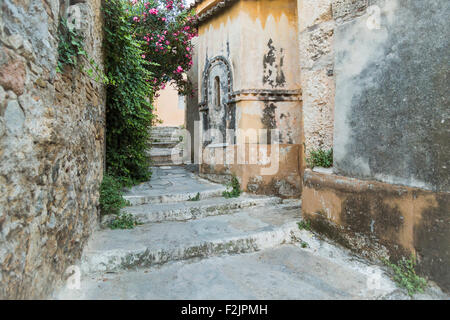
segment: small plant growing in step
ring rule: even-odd
[[[320,167],[328,168],[333,166],[333,150],[332,147],[329,151],[325,151],[321,149],[313,150],[310,153],[310,157],[306,159],[307,164],[309,168]]]
[[[132,229],[136,226],[138,225],[142,225],[143,224],[130,214],[128,213],[121,213],[110,223],[109,227],[112,229]]]
[[[391,262],[386,259],[382,261],[394,271],[394,276],[393,278],[400,287],[406,289],[409,295],[412,296],[416,293],[423,293],[425,286],[426,288],[427,280],[417,275],[415,271],[416,262],[415,258],[412,254],[410,259],[406,259],[404,256],[397,264]]]
[[[99,201],[100,203],[100,210],[102,215],[111,214],[118,215],[121,208],[122,208],[131,204],[123,198],[122,185],[118,179],[106,173],[103,178],[102,182],[100,186],[100,197]]]
[[[240,196],[242,192],[242,191],[240,188],[240,184],[236,176],[233,175],[231,181],[228,185],[228,188],[231,188],[231,190],[227,190],[222,193],[223,197],[228,198],[236,198]]]
[[[301,247],[304,248],[308,248],[309,246],[307,242],[303,241],[301,241]]]
[[[311,230],[311,226],[309,221],[303,220],[297,223],[297,224],[300,230],[306,230],[310,231]]]
[[[197,195],[191,198],[190,195],[188,201],[199,201],[200,199],[200,194],[199,192],[196,194]]]

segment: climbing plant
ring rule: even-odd
[[[68,65],[74,68],[78,68],[79,70],[87,73],[90,77],[99,82],[100,81],[107,83],[108,79],[93,58],[90,57],[84,48],[84,37],[80,31],[74,28],[69,26],[67,19],[61,17],[58,32],[58,57],[56,71],[58,72],[62,72],[65,66]],[[75,24],[75,19],[71,21]]]
[[[105,34],[104,38],[105,64],[106,73],[109,80],[107,88],[106,115],[106,165],[108,173],[115,177],[124,185],[130,186],[138,182],[148,180],[151,175],[149,168],[148,144],[150,137],[150,129],[155,118],[152,112],[153,87],[150,80],[153,76],[149,70],[149,61],[143,58],[144,53],[142,49],[144,43],[138,38],[133,36],[134,25],[126,10],[127,3],[121,0],[105,0],[103,7],[105,18]]]

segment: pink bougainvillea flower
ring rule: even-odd
[[[158,13],[158,9],[154,8],[150,9],[149,12],[150,14],[157,15]]]

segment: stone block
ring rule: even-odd
[[[302,32],[309,28],[321,23],[329,21],[333,18],[332,13],[331,6],[332,0],[298,0],[299,24],[299,32]]]
[[[333,0],[332,7],[333,18],[336,20],[341,19],[350,19],[360,15],[364,13],[369,4],[369,0]]]
[[[334,25],[334,21],[329,21],[316,26],[300,34],[300,65],[302,69],[308,68],[308,69],[320,67],[320,68],[333,63],[333,47]]]
[[[16,59],[12,59],[7,63],[0,66],[0,85],[6,90],[12,90],[17,95],[23,94],[24,90],[25,80],[26,74],[25,65],[23,61]]]

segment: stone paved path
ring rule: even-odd
[[[301,206],[299,200],[284,200],[274,197],[243,195],[239,198],[225,199],[221,195],[225,187],[199,178],[182,167],[162,167],[156,167],[151,181],[135,187],[127,193],[126,197],[133,205],[125,210],[140,219],[144,224],[132,230],[118,230],[102,229],[95,233],[84,252],[81,264],[82,278],[80,290],[70,290],[66,288],[55,294],[55,298],[64,299],[371,299],[390,298],[403,299],[408,297],[390,280],[384,269],[353,257],[345,250],[319,239],[311,233],[298,228],[297,222],[301,221]],[[434,288],[416,298],[442,298],[440,291]],[[199,201],[188,201],[197,195],[201,195]]]

